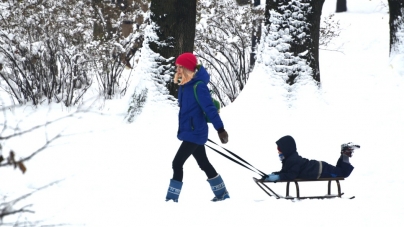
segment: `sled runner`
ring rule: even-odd
[[[270,196],[275,196],[278,200],[279,198],[286,199],[321,199],[341,197],[344,193],[341,193],[341,187],[339,181],[341,181],[345,179],[343,177],[329,178],[322,178],[309,180],[307,179],[296,179],[288,181],[287,180],[283,180],[274,182],[270,181],[267,181],[253,177],[253,179],[255,182],[264,192]],[[311,196],[301,197],[300,194],[299,186],[299,182],[316,182],[319,181],[328,181],[328,190],[326,195],[322,196]],[[269,183],[284,183],[282,182],[286,182],[286,196],[282,196],[274,192],[271,188],[266,185]],[[296,197],[290,196],[289,191],[289,187],[291,182],[295,182],[294,183],[296,187]],[[331,182],[334,181],[337,183],[338,194],[335,195],[331,194]],[[349,198],[353,200],[354,197]]]

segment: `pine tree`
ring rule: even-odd
[[[152,0],[150,9],[152,13],[151,19],[156,25],[156,33],[159,40],[150,43],[150,48],[155,52],[160,54],[165,59],[158,59],[159,63],[162,67],[162,74],[174,74],[174,59],[180,54],[184,52],[193,52],[195,35],[196,13],[196,0]],[[167,81],[167,87],[171,95],[177,97],[177,87],[172,80]]]
[[[283,56],[267,64],[271,64],[275,71],[285,78],[286,82],[292,86],[300,76],[302,72],[309,73],[315,81],[320,82],[319,59],[319,48],[320,24],[322,8],[324,0],[293,0],[289,1],[283,0],[267,0],[265,13],[266,37],[266,45],[274,51],[278,52]]]

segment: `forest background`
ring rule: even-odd
[[[323,1],[324,6],[310,6],[314,1],[269,1],[256,5],[256,1],[242,6],[233,1],[200,1],[195,4],[195,27],[192,49],[177,49],[172,35],[165,36],[153,9],[159,1],[1,1],[0,60],[2,118],[0,171],[3,183],[0,190],[3,200],[0,204],[2,225],[56,225],[63,223],[71,225],[106,226],[118,223],[127,226],[138,224],[143,226],[174,225],[168,218],[177,208],[184,212],[201,203],[200,210],[214,216],[220,208],[236,212],[239,217],[200,219],[189,213],[198,223],[188,218],[178,222],[188,226],[246,223],[251,219],[258,220],[278,207],[295,210],[297,217],[307,215],[313,204],[329,204],[331,214],[347,207],[346,201],[315,201],[292,204],[264,198],[253,184],[250,173],[219,157],[209,157],[218,165],[233,198],[217,208],[208,203],[210,195],[200,172],[191,161],[186,167],[192,175],[185,178],[187,186],[180,198],[181,208],[162,203],[171,173],[170,162],[179,144],[176,138],[176,88],[172,84],[172,62],[179,51],[194,51],[212,75],[211,89],[224,107],[221,114],[232,142],[227,146],[267,172],[274,171],[279,164],[270,152],[274,141],[286,134],[293,134],[305,156],[332,161],[336,153],[322,152],[325,146],[337,151],[340,143],[353,139],[366,148],[366,153],[358,153],[356,175],[343,184],[343,189],[358,196],[349,209],[358,216],[348,217],[349,221],[362,225],[388,224],[393,227],[402,225],[400,200],[390,196],[379,198],[376,193],[399,194],[403,184],[395,175],[401,171],[400,159],[389,160],[399,155],[403,108],[402,101],[403,52],[402,1],[348,1],[347,13],[335,14],[336,1]],[[314,12],[318,14],[318,41],[314,42],[310,30]],[[115,218],[100,218],[110,212],[111,207],[122,208],[112,212]],[[167,219],[153,219],[152,209]],[[311,220],[311,224],[320,226],[325,219]],[[156,185],[146,190],[139,189],[139,185]],[[173,50],[168,58],[163,51],[166,47]],[[392,152],[380,158],[380,150]],[[263,210],[251,215],[245,210]],[[159,162],[155,160],[156,155],[150,151],[158,151]],[[325,217],[325,211],[313,209]],[[215,133],[211,130],[211,138],[215,139]],[[162,179],[160,184],[151,179]],[[153,144],[157,137],[160,144]]]

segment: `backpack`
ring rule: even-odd
[[[193,88],[194,92],[194,96],[195,96],[197,103],[198,101],[199,106],[201,106],[196,92],[197,85],[200,83],[203,83],[203,81],[198,81],[194,84]],[[216,108],[219,114],[220,112],[220,102],[217,100],[211,97],[212,99],[213,104]],[[210,119],[208,117],[205,112],[203,112],[205,116],[206,121],[209,123],[211,123]]]

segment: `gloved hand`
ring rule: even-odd
[[[222,143],[225,144],[228,142],[228,135],[227,133],[224,129],[220,132],[218,132],[219,137]]]
[[[277,181],[280,179],[279,175],[274,174],[270,174],[264,179],[267,181],[274,181],[272,182]]]

